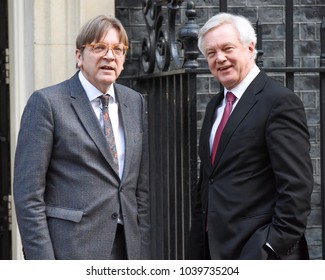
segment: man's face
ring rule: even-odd
[[[229,90],[233,88],[243,80],[255,64],[254,59],[254,44],[250,43],[248,46],[244,46],[239,39],[239,34],[231,24],[223,24],[220,26],[209,30],[204,36],[204,52],[211,72],[216,79],[225,87]]]
[[[79,69],[83,74],[87,80],[99,90],[103,93],[107,92],[111,84],[115,82],[118,77],[123,69],[123,65],[125,60],[125,55],[120,56],[116,56],[110,48],[105,55],[99,54],[93,51],[91,46],[85,46],[83,53],[79,50],[76,51],[76,57]],[[104,43],[107,45],[114,45],[120,43],[120,39],[119,32],[115,28],[111,28],[100,41],[100,43]],[[91,42],[94,43],[99,43],[97,42]]]

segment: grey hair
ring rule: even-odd
[[[248,46],[252,41],[256,46],[257,37],[254,29],[251,23],[244,17],[239,15],[235,15],[228,13],[219,13],[209,19],[199,31],[198,40],[198,47],[201,52],[205,55],[204,48],[204,37],[206,33],[212,29],[220,26],[223,24],[232,24],[234,28],[238,31],[239,35],[239,40],[243,45]],[[254,57],[256,57],[257,51],[255,47],[254,52]]]

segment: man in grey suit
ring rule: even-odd
[[[98,16],[87,22],[82,28],[76,40],[76,58],[79,71],[71,78],[57,85],[35,91],[30,98],[23,113],[16,151],[14,177],[14,198],[19,228],[26,259],[150,259],[149,187],[147,125],[145,104],[142,96],[138,92],[114,82],[122,71],[128,45],[127,34],[121,23],[114,17]],[[108,95],[109,106],[102,102],[103,95]]]
[[[225,88],[214,96],[207,106],[199,143],[199,155],[201,160],[200,177],[197,188],[194,192],[194,204],[189,258],[197,259],[308,259],[308,250],[304,234],[310,209],[310,201],[313,184],[313,172],[309,151],[310,147],[307,123],[303,105],[299,97],[290,90],[272,79],[255,65],[255,51],[256,36],[253,28],[248,20],[243,17],[225,13],[220,13],[211,18],[201,29],[199,35],[199,48],[206,57],[211,73]]]

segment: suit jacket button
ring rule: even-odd
[[[110,216],[114,219],[117,219],[118,218],[118,214],[115,212]]]

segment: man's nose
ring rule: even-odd
[[[106,53],[104,56],[105,57],[113,57],[114,59],[114,54],[112,49],[111,48],[107,48]]]
[[[219,63],[225,61],[227,59],[224,53],[222,52],[218,52],[216,55],[216,61]]]

